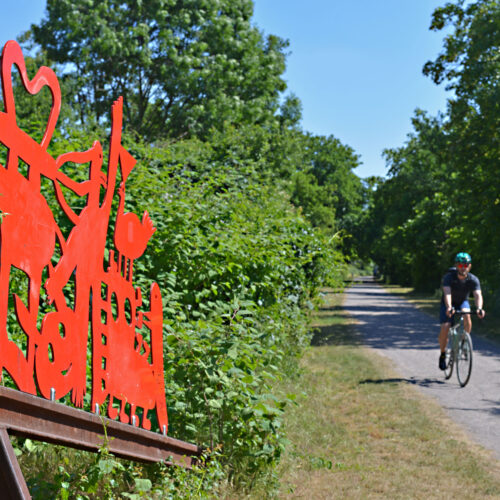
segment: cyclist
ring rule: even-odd
[[[450,269],[443,278],[442,283],[442,296],[440,310],[440,324],[439,343],[441,352],[439,360],[439,367],[442,371],[446,368],[445,359],[445,352],[447,341],[448,332],[451,327],[455,310],[470,311],[470,306],[468,299],[471,293],[473,294],[479,318],[484,318],[486,312],[482,309],[483,305],[483,299],[479,279],[470,272],[471,266],[471,256],[465,252],[459,252],[455,258],[455,267]],[[465,330],[470,334],[472,323],[469,313],[463,317]]]

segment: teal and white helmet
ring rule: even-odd
[[[468,253],[464,252],[460,252],[456,255],[455,259],[455,263],[459,263],[470,264],[471,262],[471,257]]]

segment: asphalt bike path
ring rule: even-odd
[[[439,320],[420,311],[412,304],[401,298],[391,294],[380,285],[374,282],[368,277],[353,284],[346,292],[344,307],[357,321],[357,329],[362,334],[364,344],[393,361],[401,378],[386,380],[368,380],[363,383],[380,383],[396,381],[406,382],[415,386],[425,394],[436,399],[453,420],[465,428],[473,440],[493,451],[497,459],[500,459],[500,346],[474,335],[474,324],[479,320],[473,316],[472,336],[473,348],[473,362],[471,379],[465,388],[461,388],[457,380],[455,368],[452,377],[445,381],[444,374],[438,367],[439,348],[437,339],[439,331]]]

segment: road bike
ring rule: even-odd
[[[473,312],[455,311],[454,314],[460,316],[460,321],[455,325],[451,327],[448,333],[447,345],[445,352],[445,359],[446,367],[444,371],[445,379],[449,379],[452,375],[454,366],[456,365],[456,371],[459,384],[462,388],[467,384],[471,376],[472,366],[473,348],[470,334],[466,332],[464,328],[463,315],[468,314],[474,314]]]

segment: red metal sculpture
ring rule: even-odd
[[[0,141],[7,149],[6,166],[0,164],[0,210],[3,214],[0,229],[0,374],[5,370],[21,391],[57,400],[70,393],[72,402],[82,408],[87,387],[86,367],[90,317],[92,345],[92,407],[95,412],[107,401],[108,416],[150,429],[149,411],[155,409],[159,427],[165,434],[168,424],[163,373],[162,304],[160,289],[155,282],[151,287],[148,306],[144,305],[141,290],[133,285],[133,261],[142,255],[155,230],[148,213],[144,213],[141,221],[136,214],[124,212],[125,188],[127,178],[137,161],[122,147],[122,98],[112,105],[112,128],[107,169],[103,170],[103,150],[97,140],[88,151],[66,153],[55,159],[47,152],[61,107],[61,93],[57,78],[50,68],[41,67],[33,79],[28,78],[23,54],[17,42],[8,41],[3,50],[1,67],[4,112],[0,112]],[[52,94],[52,107],[42,141],[38,143],[18,127],[16,120],[16,108],[12,83],[12,67],[18,68],[22,84],[30,94],[35,95],[46,85]],[[13,268],[23,271],[29,279],[27,304],[16,294],[13,298],[18,323],[27,340],[21,343],[12,339],[7,327],[9,310],[10,279]],[[54,212],[41,192],[41,176],[51,180],[58,204],[73,226],[65,239],[54,217]],[[114,233],[114,248],[105,248],[118,174],[120,168],[119,204]],[[68,161],[88,169],[88,180],[77,182],[63,172],[63,167]],[[87,199],[84,208],[76,214],[65,197],[63,188]],[[41,314],[40,306],[42,286],[53,309]],[[70,300],[64,290],[70,282],[74,284],[74,299]],[[27,176],[18,169],[20,160],[30,167]]]

